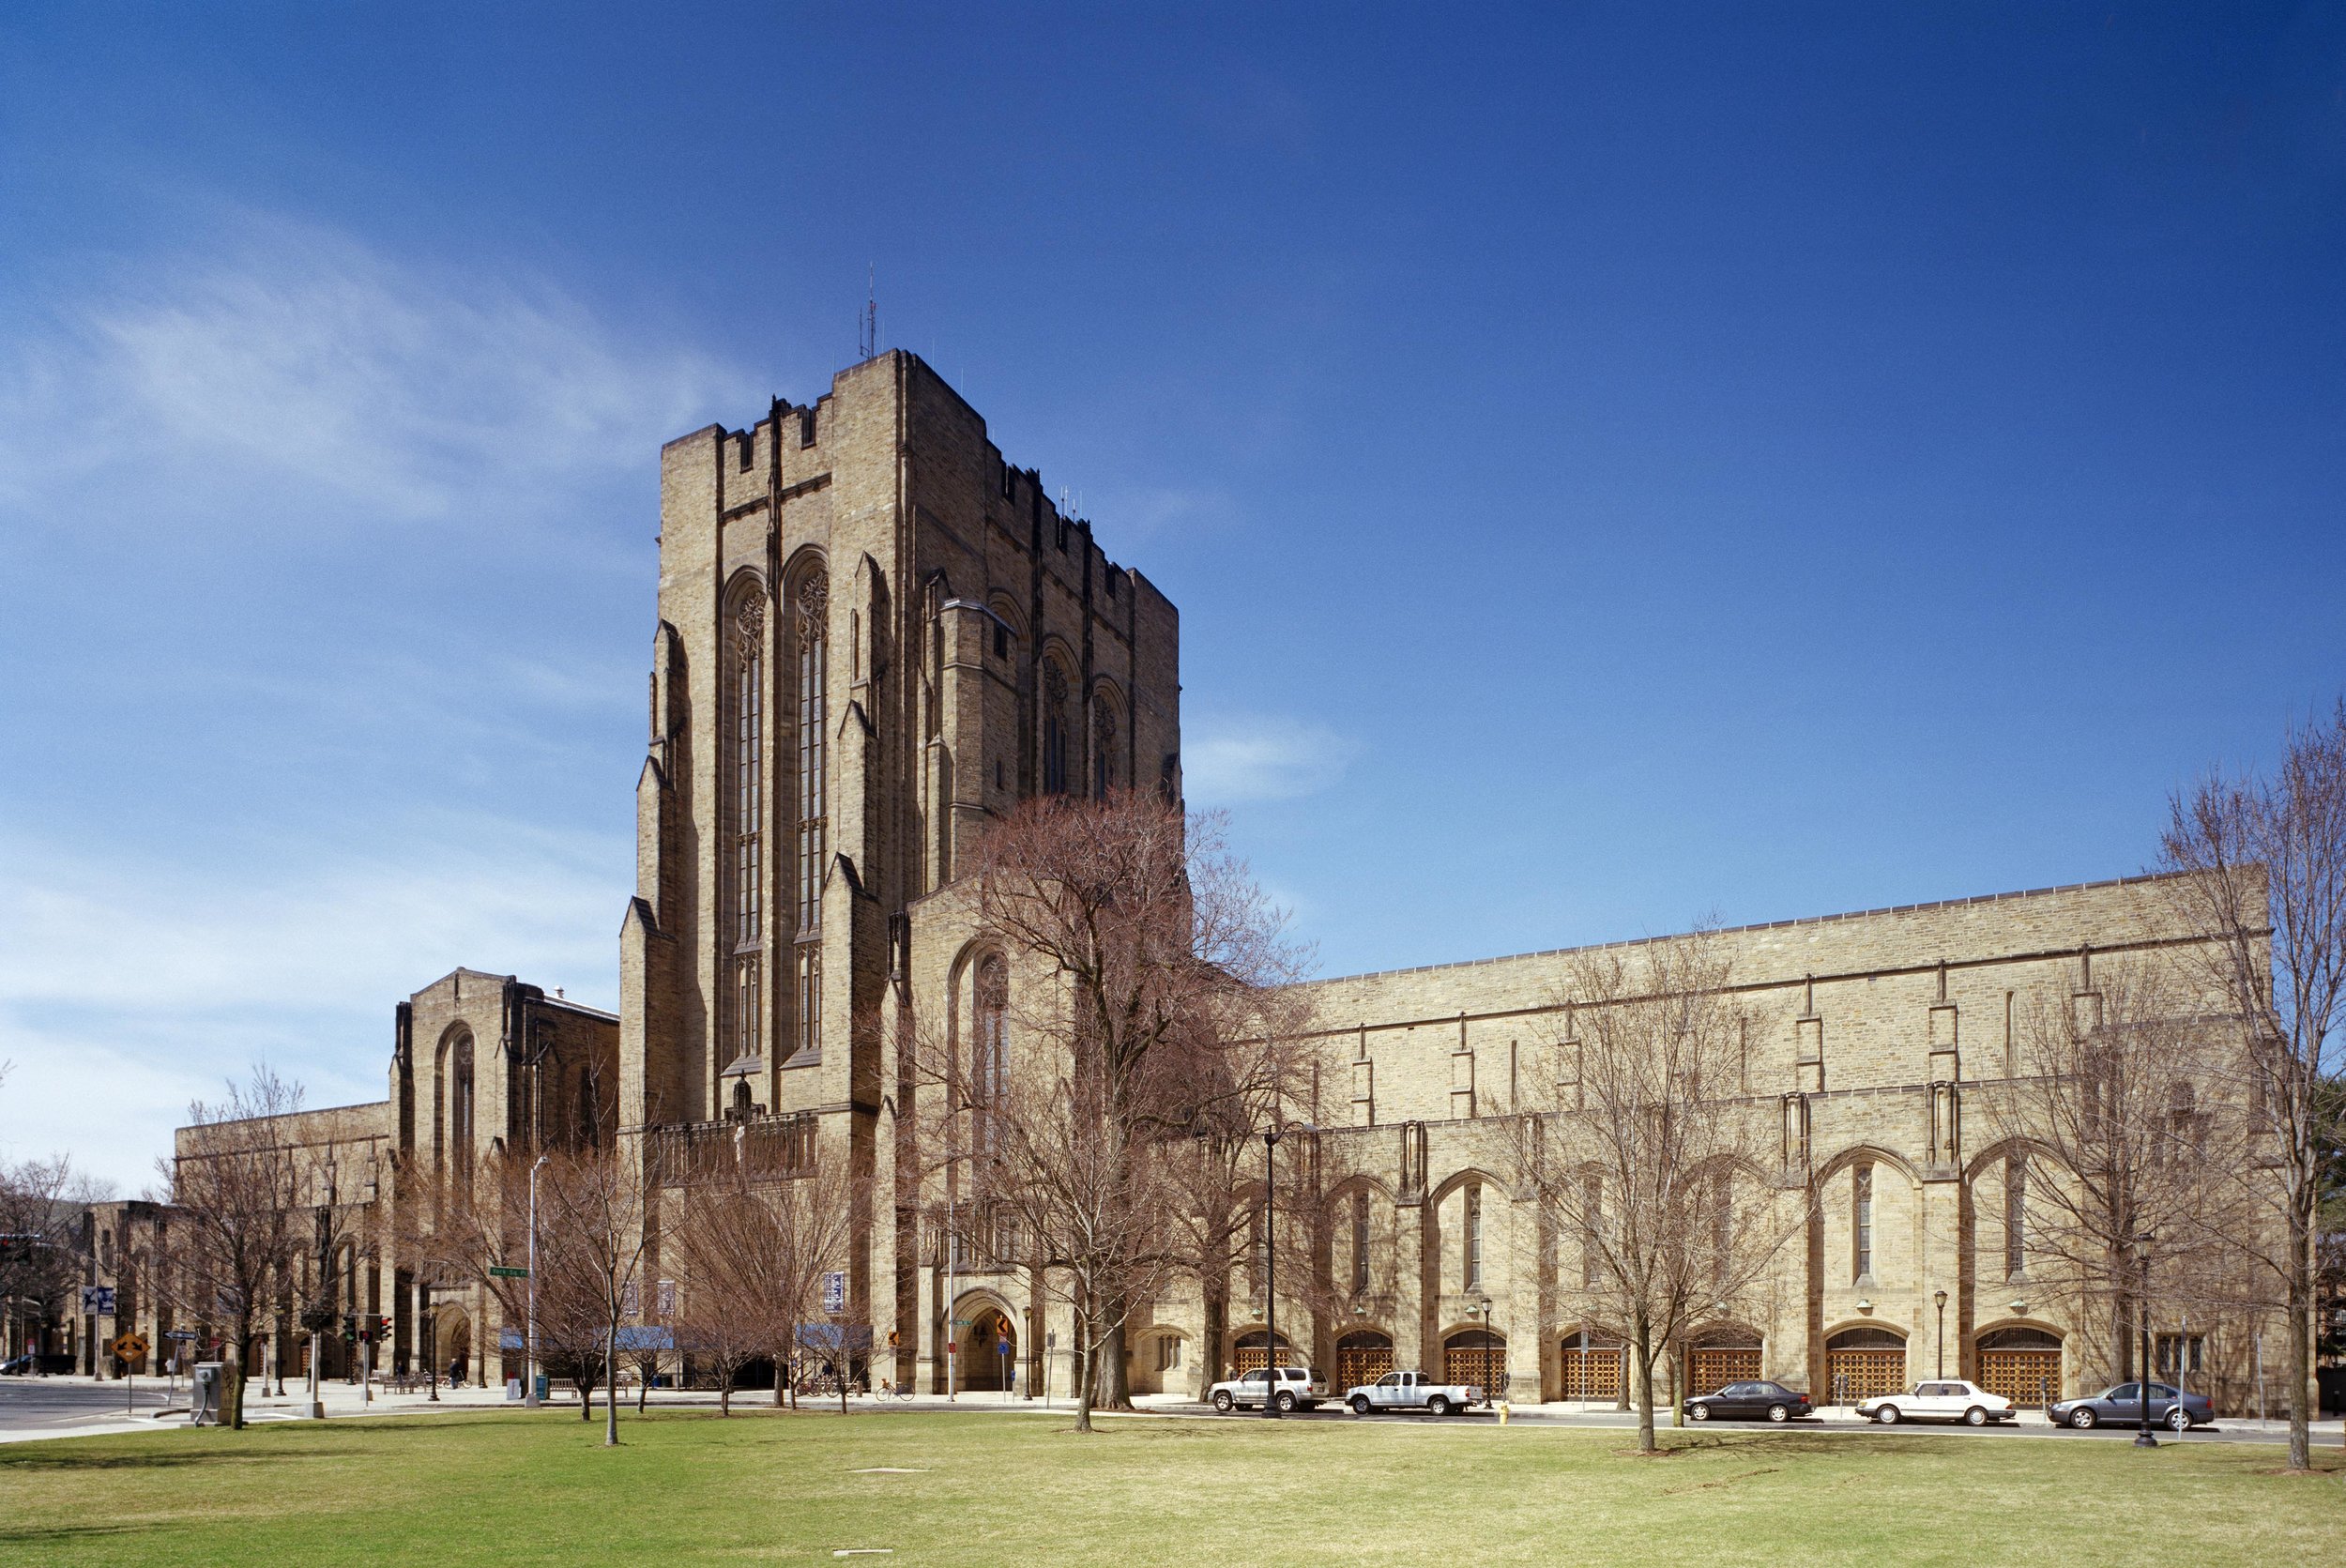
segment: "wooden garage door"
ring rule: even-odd
[[[1836,1402],[1853,1403],[1873,1395],[1903,1392],[1906,1387],[1906,1354],[1904,1349],[1861,1348],[1828,1351],[1829,1397]]]
[[[1691,1391],[1699,1393],[1714,1393],[1728,1383],[1760,1379],[1761,1376],[1761,1350],[1760,1347],[1698,1347],[1692,1353]]]
[[[1336,1349],[1334,1380],[1331,1392],[1339,1395],[1344,1391],[1373,1382],[1394,1369],[1393,1345],[1384,1335],[1351,1335],[1339,1342]]]
[[[1611,1345],[1591,1345],[1585,1353],[1575,1344],[1568,1342],[1561,1351],[1562,1398],[1616,1401],[1622,1394],[1623,1357],[1622,1347]]]
[[[1982,1349],[1979,1353],[1979,1386],[2022,1406],[2037,1406],[2063,1396],[2061,1350],[2056,1349],[2028,1348],[2020,1349]]]

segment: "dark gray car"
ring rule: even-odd
[[[2121,1426],[2140,1424],[2142,1414],[2141,1388],[2132,1382],[2115,1386],[2098,1394],[2053,1403],[2047,1412],[2053,1423],[2085,1430],[2103,1424]],[[2175,1388],[2155,1382],[2149,1386],[2149,1412],[2152,1423],[2181,1432],[2193,1425],[2212,1423],[2212,1404],[2206,1395],[2186,1392],[2179,1404]]]

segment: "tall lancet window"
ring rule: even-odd
[[[1042,769],[1044,793],[1054,795],[1065,794],[1068,786],[1067,761],[1068,742],[1068,687],[1064,676],[1056,663],[1046,661],[1044,667],[1044,697],[1042,722]]]
[[[1114,760],[1118,728],[1114,706],[1104,694],[1095,698],[1093,732],[1094,759],[1093,775],[1093,793],[1096,799],[1105,800],[1118,783]]]
[[[453,1050],[452,1097],[449,1119],[452,1171],[457,1191],[467,1194],[472,1188],[474,1127],[474,1045],[470,1034],[460,1037]]]
[[[797,963],[796,1047],[801,1051],[819,1048],[821,1017],[820,901],[827,851],[827,748],[828,583],[816,573],[802,580],[797,592],[797,823],[795,861]]]
[[[971,1050],[969,1097],[972,1104],[976,1150],[982,1160],[996,1153],[998,1128],[994,1118],[1007,1090],[1006,1041],[1007,965],[1000,955],[991,955],[983,960],[977,970],[974,992],[974,1028]]]
[[[764,599],[753,590],[742,595],[733,618],[726,742],[730,770],[727,804],[731,835],[731,915],[734,975],[730,1043],[734,1059],[758,1057],[761,1045],[762,981],[761,965],[762,805],[762,713],[764,631]]]

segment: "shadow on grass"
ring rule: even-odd
[[[89,1543],[108,1538],[141,1533],[137,1527],[113,1523],[91,1523],[87,1524],[8,1528],[0,1526],[0,1545],[34,1546]]]

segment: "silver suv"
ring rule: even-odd
[[[1327,1385],[1318,1372],[1294,1365],[1250,1371],[1238,1378],[1213,1384],[1207,1395],[1216,1411],[1227,1412],[1234,1408],[1260,1408],[1267,1395],[1280,1411],[1309,1409],[1327,1400]]]

